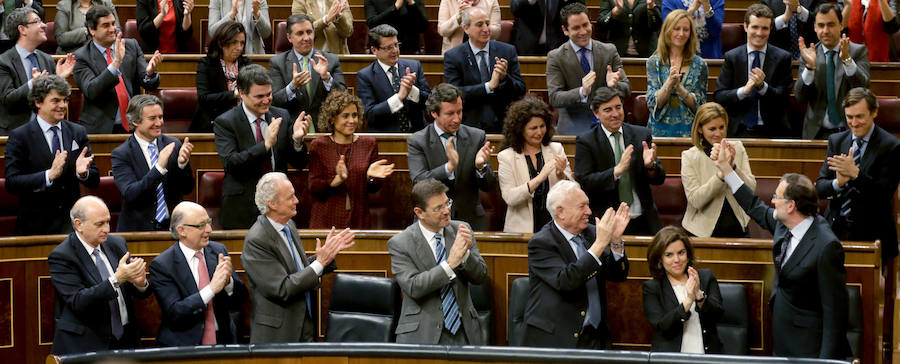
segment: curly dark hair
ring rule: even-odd
[[[365,129],[364,109],[359,98],[345,91],[336,90],[329,93],[324,101],[320,109],[319,119],[317,122],[317,130],[320,132],[333,132],[333,124],[332,120],[338,116],[344,108],[352,104],[356,105],[358,114],[359,122],[356,130],[360,131]]]
[[[537,117],[542,119],[545,123],[547,130],[541,142],[545,146],[549,144],[555,132],[552,122],[552,116],[548,105],[542,100],[533,96],[529,96],[512,103],[508,108],[504,122],[503,133],[505,138],[503,148],[511,147],[516,153],[522,153],[525,145],[524,131],[525,127],[532,118]]]

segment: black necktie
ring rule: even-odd
[[[785,235],[775,246],[776,255],[774,257],[774,261],[776,269],[776,273],[779,273],[786,258],[787,251],[792,239],[792,235],[790,231],[787,231]]]
[[[759,95],[757,89],[753,88],[746,98],[749,105],[748,110],[744,117],[743,124],[749,129],[758,125],[759,115]],[[761,60],[762,52],[753,50],[750,55],[753,58],[751,66],[751,70],[757,68],[761,69]]]

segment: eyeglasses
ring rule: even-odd
[[[773,194],[771,199],[772,201],[779,200],[789,200],[786,198],[782,197],[778,197],[777,194]]]
[[[208,218],[208,219],[197,224],[180,224],[182,225],[192,227],[198,229],[203,229],[207,226],[211,224],[212,220],[212,218]]]
[[[389,51],[400,48],[402,44],[401,42],[398,42],[393,44],[380,47],[376,47],[379,49],[385,51]]]
[[[27,26],[26,27],[32,24],[35,24],[42,23],[42,20],[38,18],[39,19],[37,19],[30,21],[24,23],[23,25]]]
[[[453,200],[449,198],[447,202],[432,209],[432,212],[437,213],[441,212],[444,208],[449,209],[452,207]]]

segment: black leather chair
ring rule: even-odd
[[[530,286],[528,277],[524,277],[513,280],[509,296],[508,321],[508,338],[510,346],[523,346],[524,340],[524,332],[525,324],[524,320],[525,308],[527,302]]]
[[[862,316],[861,299],[860,286],[848,285],[846,287],[848,294],[848,317],[847,338],[850,345],[853,358],[857,358],[861,357],[862,351],[863,321]]]
[[[393,278],[374,277],[361,275],[337,274],[334,280],[328,315],[326,342],[382,342],[386,343],[395,341],[395,331],[400,308],[400,288]]]
[[[723,314],[717,326],[720,339],[723,345],[723,354],[738,355],[748,355],[749,351],[749,314],[747,294],[745,288],[742,284],[730,283],[719,283],[720,292],[723,300],[722,305],[725,309]]]
[[[469,283],[469,289],[470,295],[473,305],[477,312],[479,324],[481,328],[482,334],[488,344],[493,343],[493,312],[492,297],[493,293],[491,287],[490,282],[485,282],[484,284],[478,285]]]

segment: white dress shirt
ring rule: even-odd
[[[390,97],[387,100],[391,113],[395,113],[399,111],[404,107],[403,100],[399,100],[399,95],[395,94]],[[420,96],[420,89],[414,84],[407,95],[407,99],[418,104]],[[390,70],[390,66],[377,59],[377,63],[387,76],[391,87],[393,87],[393,76]],[[400,70],[399,62],[395,65],[397,68],[398,75],[401,79],[405,74],[406,69]]]
[[[284,225],[277,222],[267,216],[268,221],[269,221],[278,233],[280,237],[282,242],[288,250],[289,254],[296,250],[295,246],[293,250],[291,246],[283,232]],[[318,260],[314,260],[313,262],[309,264],[309,268],[310,266],[318,276],[321,276],[324,270],[323,266]],[[297,262],[301,269],[304,267],[304,262],[303,262],[299,251],[297,251]],[[296,245],[302,246],[298,240]],[[289,257],[293,260],[295,258]]]
[[[443,241],[444,238],[443,233],[443,228],[436,232],[427,229],[419,220],[418,225],[430,248],[435,258],[436,263],[438,258],[438,253],[436,249],[436,243],[435,234],[441,234],[442,238],[442,245],[444,246],[445,256],[447,258],[439,263],[440,265],[451,281],[455,279],[457,276],[447,261],[449,258],[450,252],[446,241]],[[468,258],[470,254],[468,249],[460,262],[465,262]]]

